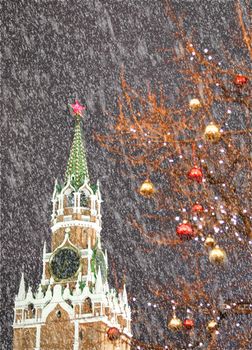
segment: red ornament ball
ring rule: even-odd
[[[248,78],[245,76],[241,75],[237,75],[234,80],[234,83],[235,85],[240,87],[244,85],[248,82]]]
[[[114,341],[118,340],[120,336],[120,332],[118,328],[114,327],[110,327],[107,331],[107,335],[110,341]]]
[[[201,183],[203,178],[203,174],[202,169],[195,165],[196,166],[192,167],[188,174],[188,178],[191,180],[198,181],[196,182]]]
[[[190,330],[194,327],[194,320],[192,319],[187,318],[183,321],[183,325],[185,329]]]
[[[198,203],[196,203],[192,206],[192,210],[191,208],[192,212],[198,213],[196,212],[203,212],[204,209],[202,205]]]
[[[192,227],[190,223],[184,222],[180,224],[179,224],[176,229],[177,234],[181,237],[179,238],[192,238],[190,237],[194,236],[194,232]]]

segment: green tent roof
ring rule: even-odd
[[[77,189],[84,184],[85,179],[89,179],[85,147],[81,126],[81,118],[76,115],[75,128],[73,142],[71,147],[70,156],[68,161],[67,168],[65,176],[65,180],[67,181],[68,177],[71,176],[71,184]]]

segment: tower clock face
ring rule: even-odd
[[[51,272],[55,279],[60,280],[64,280],[72,278],[75,275],[79,268],[80,264],[80,257],[77,251],[68,247],[61,249],[54,254],[50,263]]]

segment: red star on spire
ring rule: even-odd
[[[85,110],[85,107],[81,105],[80,104],[77,100],[76,100],[74,104],[71,104],[71,106],[72,110],[75,115],[82,116],[82,111]]]

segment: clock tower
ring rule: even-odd
[[[15,300],[14,317],[14,333],[13,350],[20,350],[120,350],[129,350],[131,335],[131,312],[128,304],[126,288],[119,292],[109,286],[107,278],[108,268],[108,262],[107,253],[103,251],[101,244],[101,196],[99,183],[95,184],[90,183],[81,124],[83,107],[76,101],[71,107],[75,120],[75,130],[64,182],[60,183],[56,181],[52,198],[51,243],[51,249],[47,249],[45,243],[43,250],[43,270],[41,282],[36,293],[32,293],[31,287],[26,292],[24,280],[24,274],[22,274],[18,293]]]

